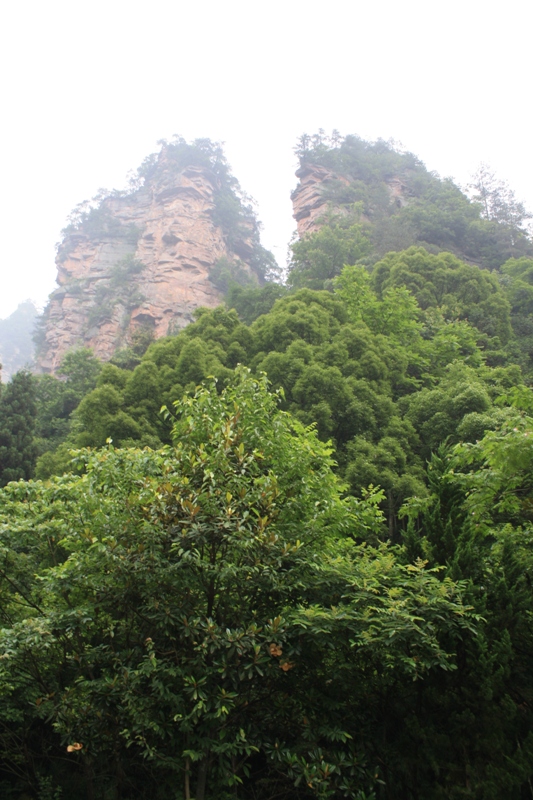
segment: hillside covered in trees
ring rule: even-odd
[[[386,143],[318,134],[298,142],[300,182],[293,199],[301,237],[292,243],[287,281],[260,286],[227,278],[223,304],[195,311],[195,320],[175,334],[155,339],[141,329],[105,363],[83,346],[67,352],[56,376],[18,372],[0,393],[0,595],[0,786],[6,798],[149,798],[420,800],[523,800],[532,796],[533,764],[533,392],[533,246],[523,205],[483,166],[467,195],[453,183],[427,171],[417,158]]]

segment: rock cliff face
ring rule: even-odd
[[[258,283],[261,276],[250,266],[258,240],[253,220],[241,220],[236,235],[229,236],[222,223],[216,221],[217,200],[221,191],[221,178],[209,166],[190,164],[179,168],[170,145],[163,148],[143,186],[128,194],[115,194],[104,199],[67,232],[59,248],[57,260],[59,286],[52,294],[44,316],[41,341],[37,357],[37,366],[41,371],[55,373],[68,349],[82,346],[92,348],[98,358],[108,360],[119,349],[129,343],[136,328],[149,328],[156,339],[181,328],[192,320],[194,310],[201,306],[214,307],[222,301],[222,293],[212,281],[222,262],[226,270],[234,269],[248,281]],[[241,202],[234,197],[234,207]]]
[[[324,216],[328,208],[328,202],[323,193],[324,187],[330,182],[340,180],[337,175],[324,167],[312,164],[305,164],[297,170],[296,175],[299,179],[299,183],[291,196],[293,204],[293,216],[297,223],[297,231],[300,238],[306,234],[316,232],[320,227],[320,218]],[[348,184],[347,180],[343,180]]]
[[[322,219],[329,210],[342,214],[344,209],[329,200],[327,190],[333,185],[339,185],[350,186],[350,180],[322,166],[310,163],[306,163],[295,172],[300,182],[291,195],[293,205],[293,216],[297,224],[297,232],[299,237],[318,231],[322,223]],[[384,182],[391,203],[397,208],[402,208],[408,204],[410,198],[408,189],[404,182],[398,177],[394,177]],[[362,213],[360,219],[366,222],[370,221],[368,214]]]

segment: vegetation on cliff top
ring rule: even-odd
[[[470,198],[450,179],[442,179],[435,173],[429,172],[417,157],[382,140],[367,142],[353,135],[342,138],[335,132],[330,138],[322,132],[315,136],[301,136],[296,151],[302,168],[314,163],[332,170],[333,176],[323,187],[324,196],[341,215],[354,208],[370,222],[367,228],[373,252],[378,257],[390,251],[405,249],[412,245],[421,245],[432,252],[447,250],[466,260],[484,268],[497,269],[509,258],[533,257],[533,247],[526,225],[530,217],[506,184],[496,179],[486,165],[482,165],[473,179]]]
[[[51,296],[57,301],[66,296],[80,299],[87,298],[83,329],[86,339],[94,338],[102,324],[113,320],[121,332],[127,332],[132,310],[146,300],[135,276],[142,272],[143,265],[135,255],[137,242],[142,232],[137,225],[125,223],[120,214],[121,207],[152,191],[160,194],[174,187],[183,172],[191,168],[200,169],[213,188],[212,204],[209,198],[207,210],[214,224],[222,233],[227,249],[227,256],[214,260],[209,270],[210,281],[224,295],[232,284],[257,286],[280,277],[280,270],[273,256],[261,245],[259,225],[252,200],[243,193],[237,180],[232,174],[220,144],[202,138],[188,144],[181,136],[175,136],[171,142],[162,142],[160,151],[147,157],[132,179],[128,190],[109,192],[102,189],[96,197],[77,206],[72,213],[58,248],[58,261],[63,262],[80,241],[86,238],[107,246],[107,253],[114,252],[115,263],[110,256],[103,273],[76,278],[65,272],[61,285]],[[45,333],[50,323],[48,306],[40,320],[34,337],[38,358],[42,360],[46,355],[47,341]],[[124,336],[117,336],[117,347],[127,344]]]
[[[143,162],[132,179],[128,190],[110,192],[103,190],[92,200],[81,203],[71,214],[68,225],[62,232],[64,238],[59,247],[60,258],[66,254],[72,245],[72,235],[80,233],[96,239],[104,237],[119,238],[135,244],[141,232],[133,225],[124,225],[112,211],[108,198],[127,198],[146,188],[169,185],[181,173],[189,167],[200,167],[212,178],[214,189],[214,203],[211,213],[214,224],[221,228],[229,251],[238,259],[244,260],[261,281],[278,277],[279,269],[274,258],[260,243],[260,228],[252,199],[243,192],[238,181],[232,174],[221,145],[206,138],[197,139],[190,143],[176,134],[170,142],[162,140],[160,152],[149,155]]]

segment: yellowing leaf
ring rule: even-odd
[[[280,668],[284,671],[286,672],[290,670],[296,666],[294,662],[285,661],[280,663]]]

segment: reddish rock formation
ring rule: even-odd
[[[317,231],[320,227],[320,219],[328,211],[328,201],[324,196],[323,190],[328,182],[341,180],[347,184],[350,182],[345,179],[341,178],[329,170],[321,166],[310,164],[305,164],[297,170],[296,175],[299,179],[299,183],[291,196],[293,204],[293,216],[297,223],[297,231],[300,239],[303,235]]]
[[[332,211],[337,214],[347,213],[347,209],[331,203],[328,198],[327,189],[334,184],[342,183],[349,187],[350,181],[346,178],[324,167],[310,163],[306,163],[295,172],[300,182],[291,195],[293,205],[293,216],[297,223],[297,232],[299,237],[318,231],[321,226],[321,221],[328,212]],[[385,182],[389,195],[391,203],[398,207],[403,207],[409,203],[409,193],[407,187],[400,178],[395,177]],[[361,221],[370,221],[368,216],[361,214]]]
[[[59,248],[57,262],[59,287],[51,296],[44,318],[44,340],[39,349],[36,366],[42,371],[55,373],[68,349],[82,346],[91,347],[98,358],[107,360],[120,348],[128,344],[135,329],[141,326],[152,328],[155,339],[181,328],[192,320],[194,310],[201,306],[213,307],[221,303],[222,295],[210,279],[210,273],[221,258],[235,263],[257,282],[258,278],[245,261],[253,252],[253,236],[234,241],[230,249],[224,230],[212,220],[217,191],[220,187],[220,178],[208,168],[201,166],[187,166],[179,171],[171,163],[164,169],[168,153],[164,146],[158,158],[154,177],[143,186],[127,195],[115,194],[104,199],[91,217],[66,236]]]

